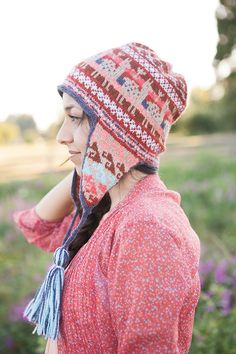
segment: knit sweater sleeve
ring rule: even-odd
[[[55,221],[48,221],[41,218],[39,216],[36,212],[35,207],[19,211],[13,213],[13,220],[16,226],[23,234],[28,242],[34,244],[38,247],[45,251],[50,252],[54,252],[56,248],[60,246],[62,243],[67,230],[73,217],[75,210],[71,213],[65,217],[59,220]],[[79,214],[74,225],[73,229],[78,225],[80,218]]]
[[[146,219],[145,222],[137,220],[125,224],[116,231],[116,238],[112,248],[109,264],[108,275],[109,296],[111,316],[118,341],[118,353],[179,353],[178,332],[179,316],[190,285],[191,277],[179,248],[172,237],[171,232],[167,227],[160,225],[155,221]]]

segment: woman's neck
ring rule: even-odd
[[[111,200],[111,206],[110,210],[114,208],[129,192],[140,179],[141,179],[148,175],[146,174],[136,170],[132,170],[132,174],[129,172],[122,177],[117,184],[110,189],[109,192]]]

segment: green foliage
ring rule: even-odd
[[[216,12],[217,25],[219,36],[219,41],[217,47],[217,51],[214,60],[217,76],[217,82],[216,86],[209,90],[195,89],[191,92],[188,108],[179,121],[172,127],[172,131],[190,135],[211,133],[216,132],[236,131],[236,107],[235,103],[236,91],[236,69],[233,65],[233,61],[229,60],[234,50],[236,50],[236,0],[221,0]],[[223,79],[220,76],[220,66],[223,62],[228,65],[232,73],[227,77]],[[214,91],[217,87],[222,89],[224,93],[223,97],[217,100],[214,95]]]
[[[25,142],[30,143],[34,142],[36,138],[40,135],[37,129],[37,126],[32,116],[27,114],[20,114],[16,115],[9,115],[6,120],[6,124],[13,124],[13,125],[18,127],[20,134],[22,138]]]
[[[4,323],[4,327],[1,322],[2,329],[0,331],[0,339],[1,337],[0,346],[0,353],[9,354],[17,353],[18,354],[29,354],[44,353],[45,347],[46,346],[45,341],[38,338],[32,335],[32,326],[24,321],[17,321],[13,322]]]
[[[232,72],[228,78],[224,80],[225,91],[225,95],[216,103],[217,110],[215,112],[216,117],[218,117],[218,120],[221,120],[221,124],[222,130],[236,130],[236,107],[235,103],[236,91],[236,72]]]
[[[236,0],[220,0],[220,4],[217,9],[216,13],[217,25],[219,37],[216,54],[214,59],[214,63],[218,79],[218,83],[224,90],[224,96],[217,102],[215,102],[215,106],[214,115],[220,123],[219,128],[223,131],[236,130],[236,108],[235,104],[236,84],[236,68],[233,60],[231,60],[236,47]],[[231,72],[230,75],[225,78],[221,78],[220,70],[221,64],[228,65]]]
[[[236,345],[235,335],[236,327],[236,306],[233,310],[229,315],[224,315],[219,311],[215,311],[211,313],[205,311],[205,306],[201,306],[204,302],[204,294],[202,294],[202,298],[199,302],[195,317],[195,324],[193,334],[193,338],[190,351],[189,353],[194,354],[216,354],[220,353],[225,354],[234,354]]]
[[[185,135],[192,135],[207,134],[216,132],[222,130],[222,125],[221,121],[223,116],[219,116],[217,108],[216,103],[211,101],[209,91],[200,88],[196,88],[192,90],[191,95],[189,101],[189,105],[184,113],[180,119],[175,123],[171,129],[172,132],[180,132]]]
[[[18,127],[15,123],[4,122],[0,122],[0,144],[4,144],[11,143],[18,140],[20,136],[20,131]]]
[[[204,134],[208,134],[217,131],[218,125],[217,127],[217,122],[215,118],[212,114],[204,112],[196,112],[196,113],[192,115],[190,119],[186,122],[186,128],[189,134],[193,135]]]
[[[172,161],[170,165],[168,164],[161,165],[160,174],[162,178],[166,183],[169,188],[179,191],[182,197],[182,205],[191,222],[192,226],[200,236],[202,242],[206,244],[210,243],[214,250],[214,256],[219,259],[223,253],[226,258],[229,254],[229,250],[236,251],[236,242],[234,236],[236,232],[236,220],[234,216],[236,209],[236,188],[235,184],[236,176],[236,158],[225,158],[212,154],[207,155],[203,154],[199,154],[193,161],[186,161],[180,165],[179,160],[176,164]],[[212,253],[212,249],[209,249],[209,257]],[[174,174],[173,171],[179,171]]]
[[[235,352],[236,338],[234,334],[236,329],[236,274],[235,270],[236,262],[236,254],[233,255],[235,256],[224,259],[217,263],[210,259],[206,262],[201,262],[200,266],[201,290],[201,295],[195,316],[195,323],[192,342],[191,353],[203,353],[207,348],[207,353],[226,353],[226,354]]]
[[[17,115],[9,115],[6,120],[7,122],[14,123],[18,125],[21,132],[23,133],[28,129],[32,129],[36,130],[37,128],[36,124],[32,116],[28,114],[19,114]]]
[[[219,36],[219,41],[217,47],[217,51],[215,57],[216,60],[219,61],[229,57],[231,55],[232,51],[236,44],[236,0],[220,0],[220,4],[217,9],[216,13],[217,25]]]
[[[11,183],[0,184],[0,270],[0,281],[1,285],[0,290],[0,353],[14,353],[31,354],[44,352],[45,346],[45,341],[44,339],[32,334],[33,326],[24,321],[22,317],[23,310],[42,280],[51,261],[52,255],[44,252],[33,245],[29,245],[24,238],[20,231],[16,230],[13,223],[12,215],[13,211],[26,209],[32,206],[46,194],[57,182],[63,178],[65,174],[62,173],[55,176],[49,175],[45,176],[43,180],[39,179],[28,181],[18,181]]]
[[[191,93],[189,105],[181,118],[171,129],[172,132],[180,132],[186,135],[190,135],[207,134],[217,132],[236,131],[236,107],[235,103],[236,91],[236,73],[232,72],[230,76],[222,82],[225,92],[224,96],[220,99],[216,101],[211,99],[210,91],[204,90],[196,87]]]

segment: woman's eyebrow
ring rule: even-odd
[[[79,110],[79,112],[80,110],[82,114],[83,112],[83,110],[81,109],[82,108],[74,105],[67,105],[69,106],[65,106],[64,109],[65,111],[69,111],[70,109],[75,108]]]
[[[73,108],[77,108],[77,107],[73,105],[69,105],[69,106],[64,107],[64,110],[69,110]]]

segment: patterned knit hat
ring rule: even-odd
[[[75,220],[78,214],[78,207],[66,235],[62,246],[55,251],[53,265],[40,289],[25,310],[25,316],[32,322],[37,324],[35,330],[39,334],[55,339],[59,332],[60,306],[63,285],[64,271],[70,260],[68,249],[70,244],[75,238],[88,216],[103,197],[105,193],[118,183],[122,176],[128,172],[131,167],[147,164],[159,168],[159,154],[166,149],[166,140],[172,124],[174,124],[186,107],[187,89],[183,76],[172,72],[170,64],[160,59],[154,51],[145,45],[138,43],[131,43],[102,52],[83,61],[73,68],[62,85],[58,86],[58,91],[61,96],[65,93],[69,94],[83,109],[89,118],[90,122],[90,129],[80,178],[74,169],[71,194],[76,207],[80,199],[83,212],[79,225],[71,232]]]

